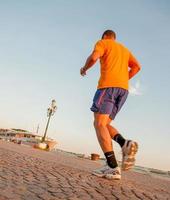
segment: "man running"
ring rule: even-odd
[[[100,177],[104,177],[110,179],[121,179],[121,172],[117,162],[115,156],[112,145],[112,139],[118,143],[122,149],[122,170],[129,170],[134,166],[135,162],[135,155],[138,149],[138,144],[133,141],[124,139],[117,129],[111,126],[111,122],[115,117],[120,110],[127,98],[128,94],[128,83],[131,78],[138,73],[140,69],[140,65],[136,59],[128,49],[124,46],[116,41],[116,35],[114,31],[110,30],[106,30],[102,35],[102,39],[97,42],[91,55],[87,59],[85,65],[80,69],[80,73],[82,76],[86,75],[87,70],[91,68],[95,64],[98,59],[100,59],[100,69],[101,75],[98,84],[97,90],[94,97],[92,106],[90,111],[94,112],[94,125],[99,143],[103,151],[107,161],[107,165],[100,169],[94,170],[92,173]]]

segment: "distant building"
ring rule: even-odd
[[[0,139],[10,141],[16,142],[15,141],[18,143],[19,141],[24,142],[28,142],[37,143],[41,141],[42,140],[42,136],[35,134],[25,130],[19,129],[2,129],[1,127],[0,132]],[[47,137],[46,140],[49,141],[55,141],[52,139]]]

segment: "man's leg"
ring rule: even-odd
[[[112,139],[118,134],[119,134],[118,130],[110,124],[112,120],[109,118],[109,123],[107,125],[108,130],[110,135]]]
[[[122,169],[124,170],[128,170],[132,168],[134,166],[135,162],[135,155],[137,152],[138,148],[138,144],[136,142],[129,140],[125,140],[121,134],[120,135],[117,129],[116,129],[112,126],[110,124],[112,120],[109,118],[107,126],[110,136],[110,137],[118,143],[122,149]]]
[[[100,145],[104,153],[111,151],[112,151],[112,139],[110,135],[107,127],[108,123],[109,115],[107,114],[102,114],[94,113],[94,125],[96,132],[97,137]]]
[[[96,132],[99,143],[104,153],[108,163],[109,167],[114,168],[118,166],[113,150],[112,143],[112,139],[109,132],[107,127],[109,118],[109,116],[108,114],[104,114],[94,113],[94,125]]]
[[[109,133],[112,139],[116,141],[122,148],[123,146],[124,145],[126,140],[125,140],[121,134],[119,133],[117,129],[110,125],[110,124],[112,120],[113,119],[109,118],[107,126]]]
[[[107,165],[99,169],[94,170],[93,173],[94,175],[107,178],[109,179],[120,180],[121,176],[121,172],[119,167],[118,166],[113,150],[112,143],[112,139],[109,133],[107,126],[109,118],[109,116],[111,113],[113,107],[113,103],[110,100],[110,95],[109,95],[112,89],[113,88],[106,88],[102,89],[97,90],[93,99],[93,104],[90,110],[94,112],[94,125],[99,143],[107,160]]]

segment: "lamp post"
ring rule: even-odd
[[[39,129],[39,124],[38,124],[36,132],[38,135]]]
[[[56,103],[55,99],[54,101],[53,99],[51,105],[47,110],[47,115],[48,119],[45,131],[44,135],[42,139],[42,144],[45,140],[46,136],[49,124],[51,117],[52,116],[53,116],[57,108]]]

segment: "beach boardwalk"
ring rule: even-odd
[[[58,151],[56,152],[48,152],[35,149],[29,147],[11,143],[10,142],[0,141],[0,200],[57,200],[61,199],[66,200],[88,200],[92,199],[99,200],[137,200],[141,199],[152,200],[170,200],[170,180],[166,180],[158,178],[152,177],[150,175],[133,172],[124,172],[121,181],[108,180],[91,175],[91,171],[96,168],[100,167],[100,163],[96,161],[93,161],[82,158],[78,158],[77,156]]]

